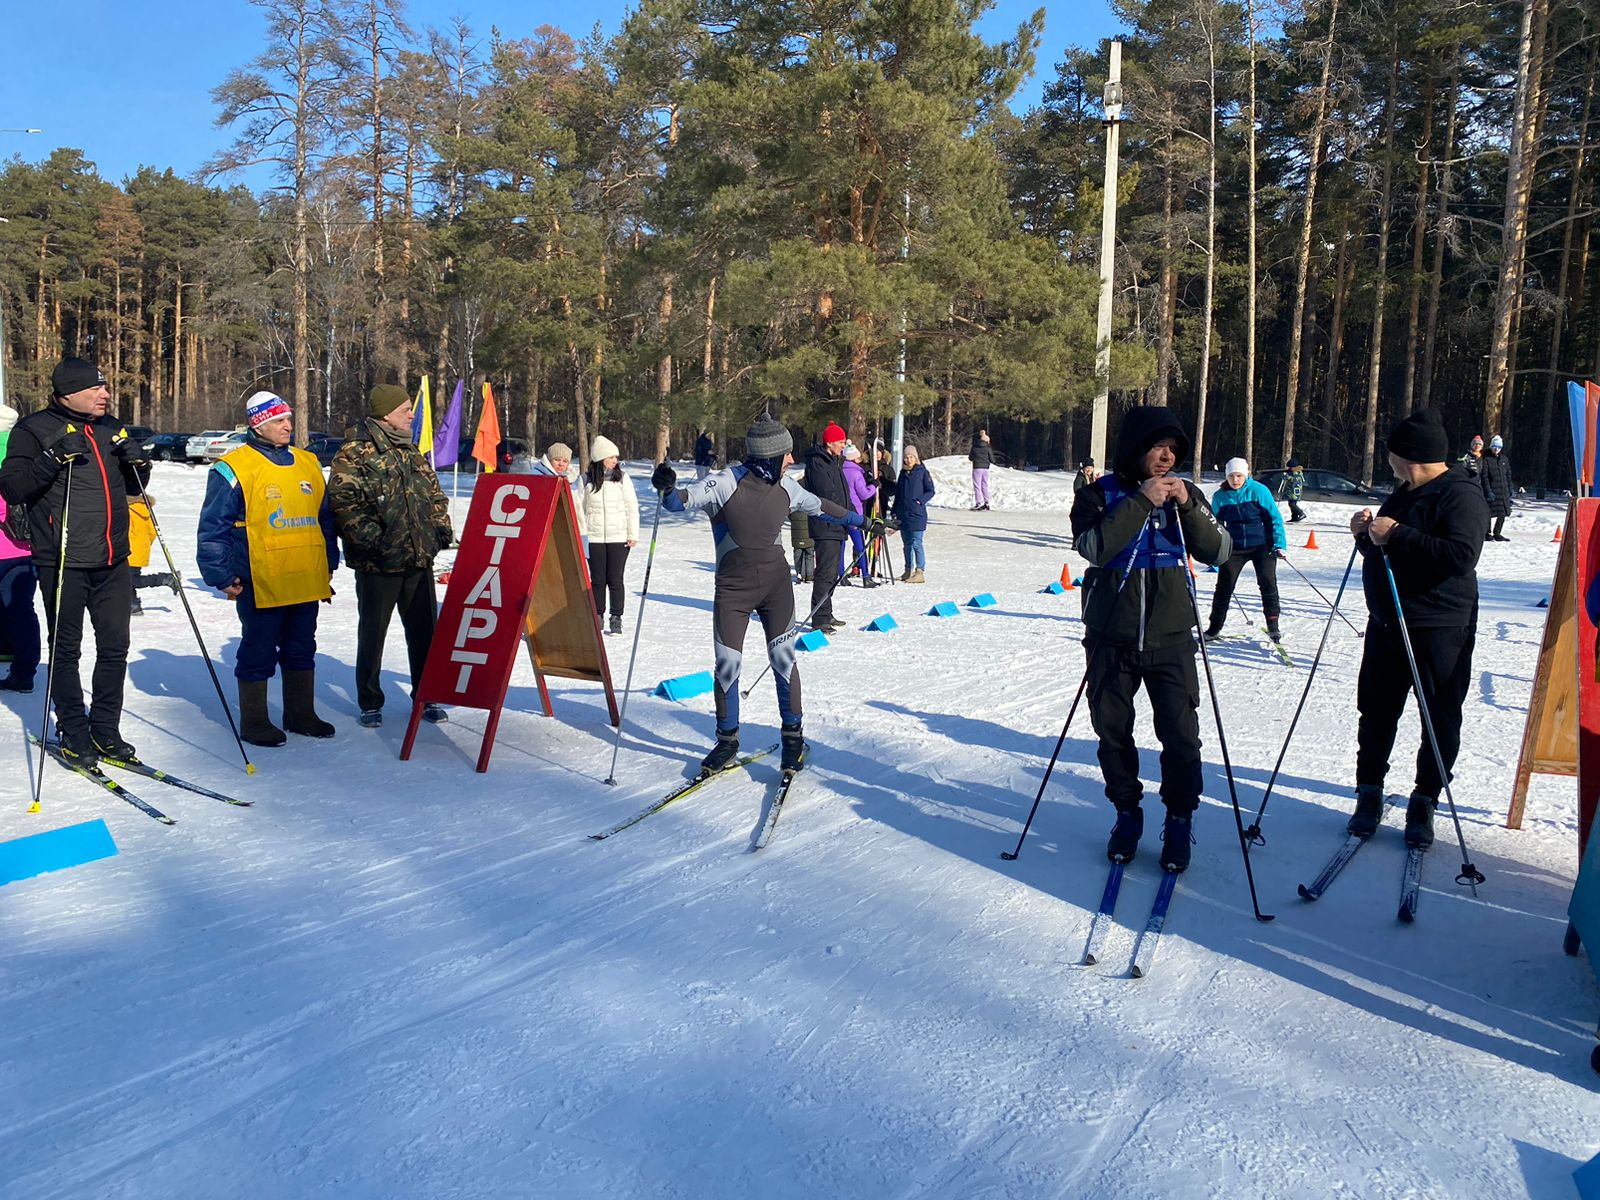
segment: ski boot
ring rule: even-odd
[[[1382,819],[1384,804],[1384,795],[1381,785],[1369,784],[1360,784],[1357,788],[1357,802],[1355,811],[1347,823],[1347,833],[1364,839],[1369,838],[1375,833]]]
[[[1206,629],[1202,635],[1205,642],[1208,644],[1214,643],[1222,637],[1222,630],[1221,626],[1213,626]]]
[[[1165,821],[1162,834],[1163,847],[1159,859],[1159,865],[1165,872],[1182,873],[1190,863],[1193,837],[1191,816],[1174,816],[1169,813]]]
[[[93,767],[98,763],[99,753],[87,727],[79,727],[71,729],[60,729],[57,734],[62,758],[69,762],[86,767]]]
[[[1126,863],[1132,860],[1136,853],[1139,840],[1143,831],[1143,815],[1141,807],[1135,806],[1131,808],[1119,808],[1114,826],[1107,844],[1107,859],[1113,863]]]
[[[1415,849],[1427,849],[1434,843],[1433,817],[1437,799],[1414,791],[1408,800],[1404,837],[1405,845]]]
[[[786,727],[781,730],[782,749],[781,770],[786,773],[800,770],[803,766],[809,748],[803,737],[803,730],[799,726],[791,728]]]
[[[99,756],[122,761],[133,761],[137,759],[137,752],[135,747],[123,738],[115,728],[92,729],[90,736]]]
[[[728,731],[718,730],[716,743],[710,752],[701,760],[700,769],[702,774],[713,774],[728,767],[737,758],[739,750],[738,729],[736,727]]]
[[[1270,640],[1275,644],[1281,642],[1281,635],[1278,620],[1274,618],[1267,620],[1267,632]]]

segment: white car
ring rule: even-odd
[[[211,430],[196,435],[188,440],[185,446],[185,457],[190,462],[207,462],[206,447],[214,440],[228,435],[232,430]]]
[[[209,462],[214,462],[233,450],[244,444],[247,434],[245,430],[234,430],[214,438],[205,445],[203,453],[204,459]]]

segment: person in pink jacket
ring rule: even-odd
[[[33,569],[27,523],[22,513],[10,514],[4,497],[0,495],[0,647],[9,657],[8,671],[0,678],[0,691],[27,693],[32,691],[41,656],[40,630],[34,604],[37,577]],[[10,432],[19,418],[18,411],[0,403],[0,461],[3,461]]]
[[[869,483],[861,465],[859,449],[850,441],[844,446],[842,468],[850,506],[853,511],[864,516],[868,503],[877,493],[876,485]],[[875,587],[876,583],[864,566],[865,539],[860,529],[852,527],[848,530],[855,556],[851,561],[862,564],[860,574],[862,587]],[[850,563],[843,563],[843,567],[848,567]]]

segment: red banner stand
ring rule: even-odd
[[[603,683],[613,726],[620,718],[567,480],[533,475],[479,476],[399,757],[409,760],[425,704],[433,703],[488,710],[489,716],[475,770],[486,771],[520,641],[527,645],[545,716],[554,715],[545,678],[546,674]]]
[[[1591,602],[1590,592],[1600,589],[1600,499],[1578,499],[1569,504],[1534,681],[1506,827],[1521,829],[1530,777],[1535,772],[1578,777],[1580,859],[1586,846],[1600,796],[1600,685],[1596,617],[1600,607]]]

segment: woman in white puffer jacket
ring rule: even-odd
[[[603,436],[596,436],[591,447],[591,463],[583,482],[579,510],[581,530],[589,540],[589,570],[596,613],[605,616],[607,589],[610,593],[610,634],[621,634],[624,604],[624,571],[629,552],[639,538],[639,513],[637,497],[632,481],[620,466],[618,446]]]

